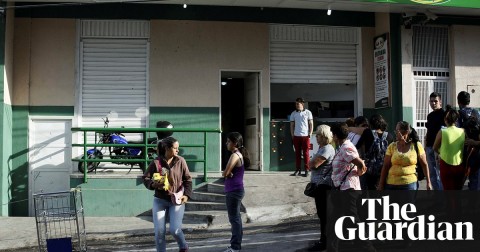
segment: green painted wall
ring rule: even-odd
[[[11,203],[4,206],[9,208],[10,216],[28,216],[28,151],[28,130],[29,116],[74,116],[74,107],[48,106],[31,107],[27,106],[15,106],[11,108],[2,104],[3,108],[0,112],[13,120],[10,124],[2,124],[2,133],[5,125],[11,125],[11,132],[2,136],[8,135],[15,141],[0,147],[10,153],[5,160],[11,165],[3,165],[8,168],[8,176],[3,176],[4,170],[2,170],[2,179],[10,181],[3,191],[8,192],[12,197],[6,201]],[[151,207],[152,192],[145,189],[139,178],[107,178],[91,177],[85,185],[81,178],[71,178],[71,187],[82,186],[84,205],[87,216],[134,216],[142,214],[146,211],[150,211]],[[177,128],[218,128],[219,116],[219,108],[166,108],[152,107],[150,115],[150,127],[155,127],[156,121],[163,120],[169,121]],[[209,153],[207,166],[208,170],[215,171],[219,170],[220,135],[216,133],[209,133],[207,153]],[[264,163],[269,164],[270,156],[268,140],[269,140],[269,109],[264,109],[264,131],[266,135],[264,146]],[[181,142],[192,144],[203,142],[203,134],[191,133],[174,133],[174,136]],[[197,148],[182,148],[183,156],[190,159],[203,158],[203,152]],[[192,163],[188,165],[192,171],[203,171],[203,163]],[[197,185],[201,183],[201,179],[195,179],[193,183]],[[267,164],[265,170],[270,168]]]
[[[29,152],[28,133],[29,116],[74,116],[74,106],[38,106],[34,107],[24,106],[14,106],[11,108],[12,128],[10,135],[12,136],[11,153],[8,158],[10,165],[8,173],[8,177],[10,184],[8,187],[11,197],[9,206],[10,216],[28,216],[28,156]]]
[[[5,103],[4,97],[6,96],[5,91],[7,83],[5,83],[4,75],[5,71],[5,42],[6,20],[3,14],[0,23],[0,94],[0,166],[0,216],[6,216],[9,214],[8,210],[10,195],[9,188],[10,180],[8,175],[11,168],[11,163],[8,158],[12,151],[11,148],[12,144],[11,143],[12,139],[11,135],[12,127],[12,110],[10,105]],[[4,7],[6,3],[2,2],[0,6]]]
[[[271,161],[271,157],[270,152],[271,152],[270,137],[270,109],[268,108],[263,108],[263,171],[273,171],[271,166],[270,165]]]
[[[186,107],[182,108],[174,107],[150,107],[150,123],[149,127],[155,127],[156,121],[168,121],[178,128],[219,128],[219,108]],[[178,139],[180,143],[181,151],[180,155],[188,159],[199,159],[203,158],[203,153],[200,148],[181,148],[182,143],[189,144],[199,144],[203,143],[203,134],[195,133],[185,133],[175,132],[174,137]],[[207,170],[216,172],[220,170],[220,134],[214,133],[208,133],[208,146],[207,150],[208,156]],[[263,134],[264,138],[263,145],[263,157],[264,171],[270,171],[270,130],[269,123],[270,119],[269,108],[263,108]],[[188,163],[190,171],[203,172],[203,163],[195,163],[190,162]]]
[[[143,184],[141,178],[104,178],[91,176],[88,181],[88,183],[83,183],[83,178],[70,179],[71,187],[81,186],[83,203],[85,216],[138,216],[151,209],[153,196],[153,192],[146,189]]]
[[[149,127],[155,127],[157,121],[169,121],[175,128],[219,128],[219,108],[203,107],[150,107],[150,123]],[[203,133],[174,132],[173,136],[180,141],[180,156],[182,156],[186,159],[203,159],[203,148],[182,147],[182,143],[187,144],[203,144],[204,137]],[[220,133],[207,133],[207,171],[220,171]],[[196,162],[188,162],[189,169],[194,172],[203,172],[204,167],[204,163]]]
[[[144,215],[151,215],[151,211],[153,198],[153,192],[144,187],[141,177],[134,177],[130,176],[123,178],[110,178],[103,176],[93,176],[88,179],[88,183],[83,183],[83,178],[72,178],[70,181],[72,187],[80,187],[82,192],[83,204],[86,216],[94,217],[111,216],[121,216],[126,217]],[[201,179],[193,179],[193,185],[195,186],[201,183]]]
[[[12,169],[9,175],[11,182],[12,182],[10,186],[12,204],[10,206],[10,212],[12,216],[28,216],[28,139],[28,106],[14,106],[12,109],[13,126],[12,137],[14,139],[12,149],[12,154],[10,158],[12,163]]]

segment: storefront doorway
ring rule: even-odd
[[[261,160],[262,141],[260,103],[259,95],[260,79],[260,72],[244,72],[222,71],[220,84],[221,94],[221,109],[222,149],[221,162],[223,171],[229,158],[230,154],[226,149],[225,143],[227,134],[234,131],[241,133],[244,139],[244,145],[248,150],[250,154],[251,166],[248,170],[261,170],[262,164]]]

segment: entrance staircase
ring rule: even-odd
[[[194,190],[193,195],[186,205],[183,223],[187,225],[204,225],[208,227],[213,225],[218,226],[230,225],[229,223],[227,209],[225,201],[226,200],[224,190],[224,178],[216,178],[210,180],[210,182]],[[244,206],[242,205],[241,210],[242,220],[245,224],[248,220]]]

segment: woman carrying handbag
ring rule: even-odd
[[[182,228],[182,224],[185,208],[185,203],[191,198],[192,192],[192,179],[188,167],[184,158],[178,155],[179,149],[179,143],[174,137],[167,137],[158,143],[158,160],[151,162],[143,177],[145,187],[155,191],[154,195],[152,211],[155,233],[156,252],[166,252],[166,241],[165,237],[166,231],[166,215],[168,211],[170,227],[169,228],[170,233],[175,239],[178,244],[180,252],[187,252],[188,248]],[[179,202],[175,202],[174,193],[177,193],[183,189],[184,191],[183,195],[179,196]]]
[[[333,185],[331,176],[332,172],[332,168],[331,164],[335,154],[335,148],[331,145],[332,141],[332,134],[328,125],[319,125],[315,133],[316,135],[316,140],[319,146],[317,153],[310,159],[309,166],[311,170],[311,181],[316,187],[314,196],[317,212],[320,222],[320,240],[306,251],[320,251],[326,249],[327,201],[327,191],[331,189]]]

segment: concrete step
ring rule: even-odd
[[[191,211],[185,212],[184,217],[184,223],[190,224],[193,223],[205,223],[209,226],[213,225],[217,226],[230,225],[228,218],[228,214],[226,210],[224,211]],[[247,223],[248,219],[247,214],[242,212],[241,214],[242,220],[243,223]]]
[[[219,202],[225,203],[225,194],[223,193],[214,193],[206,191],[195,191],[193,195],[193,197],[192,201],[197,202],[207,201],[212,202]]]
[[[207,201],[203,202],[195,201],[191,201],[186,204],[185,211],[210,211],[225,210],[226,212],[226,206],[225,202],[211,202]]]
[[[207,184],[207,188],[206,191],[213,193],[217,193],[221,194],[224,193],[224,186],[223,182],[218,182],[220,181],[216,182],[215,182]]]

